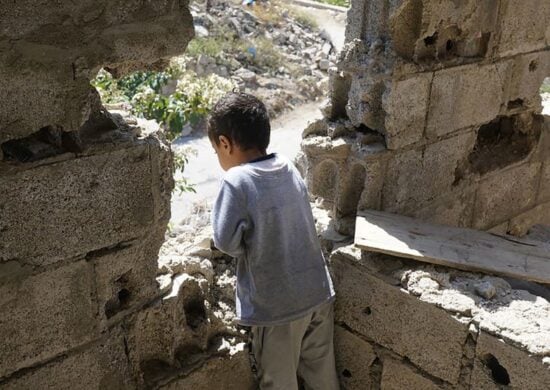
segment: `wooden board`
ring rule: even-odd
[[[498,274],[543,283],[550,283],[550,246],[544,243],[510,236],[503,236],[474,230],[429,224],[415,219],[383,212],[370,210],[358,213],[355,235],[355,245],[362,249],[455,268],[468,271],[478,271],[493,274]]]

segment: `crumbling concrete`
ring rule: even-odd
[[[356,212],[365,209],[383,210],[448,225],[547,239],[544,228],[532,228],[538,224],[550,224],[549,206],[550,118],[542,114],[540,86],[550,72],[549,30],[550,4],[543,1],[476,1],[418,0],[376,1],[352,0],[346,33],[346,43],[336,67],[330,69],[329,100],[323,111],[325,118],[310,125],[304,132],[302,166],[313,198],[330,216],[315,212],[322,224],[322,241],[327,251],[342,245],[345,236],[353,237]],[[336,315],[336,355],[342,387],[346,389],[380,388],[385,389],[513,388],[530,389],[546,388],[550,382],[549,291],[547,286],[423,265],[414,261],[362,252],[350,246],[337,249],[330,258],[337,292]]]
[[[358,0],[352,1],[346,35],[346,44],[336,68],[331,69],[331,92],[324,119],[311,125],[304,133],[303,149],[307,159],[306,173],[311,192],[331,206],[340,233],[353,234],[354,209],[380,209],[451,225],[490,230],[528,212],[533,223],[549,223],[547,216],[531,211],[548,199],[546,174],[550,153],[549,143],[550,120],[541,115],[540,85],[550,73],[547,26],[540,21],[550,19],[550,6],[544,1],[526,1],[467,2],[407,0],[387,2]],[[506,230],[522,234],[524,230],[506,226]],[[522,31],[512,38],[511,29]],[[358,165],[364,168],[366,175],[361,175]]]
[[[158,255],[170,216],[170,199],[173,186],[171,150],[160,132],[146,132],[118,114],[111,114],[102,107],[98,94],[88,83],[102,66],[118,76],[132,70],[159,67],[165,60],[183,51],[194,32],[187,1],[120,1],[82,2],[14,2],[0,4],[0,85],[2,89],[0,120],[0,285],[2,313],[0,321],[0,387],[9,389],[42,388],[116,389],[157,388],[178,380],[207,385],[212,371],[227,363],[226,374],[244,383],[252,377],[243,368],[242,333],[227,327],[224,310],[208,308],[212,293],[207,284],[214,282],[212,265],[202,262],[196,268],[206,276],[181,278],[169,283],[158,274]]]
[[[337,249],[330,259],[339,295],[336,306],[336,321],[338,325],[336,336],[337,365],[343,387],[347,389],[372,388],[412,388],[416,389],[479,388],[498,388],[502,385],[524,389],[540,389],[550,382],[548,362],[550,355],[550,302],[540,295],[540,286],[532,284],[533,293],[512,288],[509,282],[500,278],[462,272],[443,267],[421,266],[413,261],[382,255],[363,253],[352,246]],[[354,352],[347,350],[353,346]]]

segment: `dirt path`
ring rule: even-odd
[[[196,193],[173,194],[172,201],[172,224],[178,224],[193,213],[194,205],[210,205],[216,197],[223,172],[219,166],[215,155],[207,137],[188,136],[177,140],[173,145],[174,150],[185,148],[195,149],[196,155],[189,155],[189,162],[185,169],[184,175],[190,183],[193,183]],[[280,153],[293,160],[300,149],[301,133],[308,123],[320,117],[319,102],[312,102],[297,107],[293,110],[280,116],[272,124],[272,133],[269,151]],[[318,9],[292,4],[297,8],[312,16],[317,22],[320,30],[328,36],[337,50],[341,50],[344,40],[346,13],[329,10]],[[176,179],[182,176],[177,174]]]
[[[195,187],[196,193],[173,194],[172,201],[172,224],[178,224],[193,212],[194,204],[201,205],[210,205],[215,199],[223,173],[207,137],[188,136],[177,140],[173,145],[174,150],[185,148],[191,148],[196,151],[196,155],[190,155],[188,164],[185,169],[184,175]],[[319,103],[315,102],[300,106],[294,110],[281,116],[272,123],[272,131],[269,152],[277,152],[293,160],[300,149],[301,135],[302,131],[310,121],[322,117],[319,108]],[[182,175],[178,174],[176,179]]]

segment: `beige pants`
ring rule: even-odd
[[[318,390],[339,390],[339,385],[335,367],[333,344],[334,314],[333,309],[333,302],[324,305],[306,316],[284,325],[272,326],[252,326],[250,332],[249,347],[252,369],[256,374],[261,390],[298,390],[298,376],[304,381],[305,389]]]

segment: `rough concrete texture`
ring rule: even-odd
[[[170,216],[170,198],[174,183],[172,176],[172,154],[161,133],[146,132],[117,114],[111,114],[102,107],[98,93],[89,84],[102,66],[117,74],[159,66],[165,59],[182,52],[194,33],[187,1],[171,0],[156,1],[138,0],[56,2],[23,0],[16,2],[0,2],[0,86],[3,92],[0,103],[0,300],[3,311],[0,320],[0,388],[37,388],[122,389],[143,387],[143,369],[133,358],[142,351],[134,342],[133,324],[159,306],[163,295],[171,292],[156,281],[158,254]],[[183,304],[184,321],[192,322],[184,311],[197,311],[186,297],[197,297],[193,290],[183,289],[178,302]],[[173,340],[196,337],[188,328],[182,327]],[[179,325],[173,317],[166,327]]]
[[[120,329],[115,329],[108,338],[104,338],[73,352],[68,356],[61,356],[38,368],[27,370],[13,380],[1,385],[3,389],[31,390],[39,388],[62,389],[100,389],[127,389],[135,387],[128,365],[122,333]]]
[[[183,389],[204,390],[208,390],[221,388],[229,390],[252,390],[256,388],[249,365],[247,353],[241,352],[229,358],[214,358],[206,362],[202,367],[195,371],[185,378],[176,380],[161,388],[164,390],[178,390]]]
[[[323,119],[311,125],[304,133],[303,149],[306,157],[304,166],[313,196],[325,199],[337,220],[335,224],[342,234],[353,234],[353,224],[347,211],[370,208],[386,210],[446,224],[488,229],[511,220],[548,200],[547,167],[550,156],[548,119],[539,115],[541,108],[540,85],[550,72],[549,32],[544,19],[549,17],[550,6],[542,1],[482,1],[420,0],[373,1],[357,0],[351,2],[346,33],[346,43],[336,68],[331,71],[332,94]],[[356,175],[350,180],[358,160],[367,172],[362,186]],[[345,193],[361,193],[358,203],[356,197],[343,197]],[[344,208],[335,199],[349,198]],[[330,169],[320,169],[334,163]],[[527,227],[515,231],[523,233]],[[513,34],[515,28],[522,33]],[[351,190],[350,184],[359,187]]]
[[[4,93],[0,99],[0,143],[10,139],[25,137],[46,126],[54,125],[61,126],[64,131],[78,130],[89,116],[97,98],[89,82],[103,66],[121,73],[150,66],[162,60],[182,52],[193,35],[192,21],[186,1],[174,0],[150,1],[146,0],[84,1],[76,5],[69,1],[37,1],[23,0],[16,3],[3,1],[0,5],[1,18],[0,25],[0,87]]]
[[[460,372],[460,362],[468,332],[468,325],[458,321],[443,311],[402,292],[399,288],[391,285],[367,272],[356,264],[359,259],[339,249],[332,257],[331,263],[335,278],[335,283],[339,296],[336,306],[336,321],[345,323],[349,328],[380,345],[395,352],[401,356],[406,356],[414,364],[433,375],[453,384],[458,384]],[[422,337],[412,336],[421,334]]]
[[[448,268],[423,265],[410,260],[381,255],[363,253],[352,246],[344,246],[332,253],[331,260],[338,295],[336,305],[336,348],[338,367],[344,389],[374,388],[391,389],[411,388],[415,389],[464,388],[496,388],[509,384],[511,388],[545,388],[549,382],[550,332],[550,289],[537,284],[457,271]],[[352,344],[356,345],[354,352],[350,352],[346,347]]]

